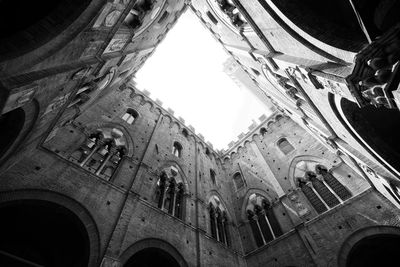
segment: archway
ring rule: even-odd
[[[351,5],[348,0],[334,0],[322,1],[306,0],[302,1],[278,0],[271,0],[275,6],[270,6],[278,10],[287,18],[279,18],[283,20],[289,20],[303,31],[315,38],[334,47],[353,52],[357,52],[361,49],[363,45],[367,44],[367,40],[361,29]],[[372,10],[369,15],[363,17],[369,29],[375,37],[378,33],[373,21],[374,12],[376,7],[376,1],[368,1],[375,3],[365,8],[367,1],[359,0],[353,0],[360,12],[360,1],[362,6],[363,16],[366,10]]]
[[[127,267],[141,266],[142,267],[156,267],[160,266],[176,267],[180,267],[179,263],[167,252],[159,248],[145,248],[132,256],[124,266]]]
[[[360,229],[356,231],[352,234],[344,241],[338,254],[337,262],[339,267],[357,267],[361,266],[365,267],[374,266],[398,266],[398,248],[400,244],[400,227],[379,225],[377,226],[372,226]]]
[[[90,247],[89,236],[84,224],[75,214],[68,209],[64,207],[54,203],[42,200],[18,200],[4,203],[0,207],[0,212],[2,215],[0,222],[0,266],[58,266],[62,267],[72,266],[83,267],[89,265],[89,257]]]
[[[182,256],[177,249],[167,242],[162,240],[153,238],[144,239],[137,242],[132,245],[121,255],[120,259],[122,266],[127,267],[139,266],[148,267],[168,266],[175,267],[187,267],[188,265],[184,258]]]
[[[400,171],[400,144],[398,141],[398,135],[396,130],[400,128],[400,113],[396,110],[384,108],[376,108],[372,106],[367,106],[360,109],[357,104],[346,99],[342,98],[339,103],[342,114],[344,117],[344,122],[376,153],[397,170]]]
[[[384,234],[366,237],[355,244],[348,255],[346,263],[346,267],[390,266],[396,266],[399,264],[398,249],[400,245],[400,236],[398,235]]]

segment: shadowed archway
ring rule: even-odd
[[[384,266],[398,266],[398,249],[400,246],[400,228],[389,226],[373,226],[358,230],[346,239],[341,248],[338,255],[338,266],[343,267],[361,267]]]
[[[177,249],[167,242],[162,240],[153,238],[144,239],[137,242],[132,245],[122,254],[120,258],[123,267],[129,267],[138,266],[149,267],[169,266],[172,267],[187,267],[188,265],[184,258]]]
[[[68,267],[73,266],[79,267],[98,266],[99,258],[99,236],[96,225],[88,211],[79,203],[63,195],[41,190],[22,190],[18,191],[2,192],[0,196],[0,212],[1,216],[0,225],[0,266],[11,266],[15,267],[30,266]]]

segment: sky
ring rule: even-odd
[[[213,37],[208,29],[204,27],[196,16],[190,11],[186,11],[156,49],[154,53],[139,71],[136,76],[137,87],[141,90],[145,89],[151,92],[150,96],[153,100],[157,98],[163,102],[163,107],[173,109],[176,117],[183,117],[187,126],[192,125],[195,129],[197,134],[201,133],[206,141],[210,141],[216,149],[227,149],[229,142],[237,140],[237,136],[242,132],[247,132],[249,126],[263,114],[268,114],[266,107],[247,90],[239,88],[223,70],[223,63],[230,57]]]

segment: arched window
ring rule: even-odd
[[[188,131],[185,129],[183,129],[182,132],[183,135],[187,138],[189,135]]]
[[[216,184],[216,174],[214,170],[212,169],[210,169],[210,178],[213,184]]]
[[[158,208],[180,219],[184,218],[183,217],[184,201],[184,187],[183,182],[180,181],[179,174],[175,171],[171,170],[173,169],[178,170],[172,166],[168,170],[168,175],[167,171],[163,171],[160,176],[157,182],[156,194],[155,201]]]
[[[83,168],[95,174],[96,175],[109,180],[117,168],[122,158],[126,153],[126,149],[124,145],[123,135],[122,132],[115,128],[113,129],[103,129],[89,135],[88,137],[82,145],[70,155],[69,160],[78,164]]]
[[[218,197],[214,196],[210,199],[209,206],[210,228],[211,232],[211,236],[218,241],[228,246],[229,248],[230,244],[229,224],[228,222],[227,213],[225,209],[222,205]]]
[[[122,119],[128,123],[129,124],[133,124],[134,121],[138,118],[138,114],[135,110],[131,109],[127,109],[126,113],[123,115]]]
[[[294,147],[290,144],[286,138],[281,138],[277,143],[277,144],[279,148],[285,155],[292,151],[293,149],[294,151]]]
[[[267,132],[267,130],[263,127],[260,129],[260,133],[263,138]]]
[[[205,153],[209,158],[211,155],[209,148],[207,147],[205,151]]]
[[[331,172],[329,172],[325,166],[309,162],[301,161],[295,166],[300,169],[303,174],[302,177],[297,177],[297,184],[316,211],[320,214],[332,208],[351,197],[351,192],[336,179]],[[310,170],[314,168],[314,171]]]
[[[233,179],[236,189],[237,190],[241,189],[244,185],[244,181],[241,174],[238,172],[236,172],[233,177]]]
[[[174,142],[172,152],[172,154],[176,156],[177,157],[181,157],[182,149],[182,145],[180,143],[176,142]]]
[[[260,247],[275,239],[278,236],[282,235],[282,231],[278,221],[275,216],[272,206],[269,201],[265,198],[261,196],[256,194],[251,194],[248,200],[248,204],[246,207],[247,216],[249,221],[250,226],[252,230],[254,238],[258,247]]]

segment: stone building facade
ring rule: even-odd
[[[398,209],[400,205],[399,150],[396,133],[398,122],[398,92],[399,30],[397,13],[400,5],[395,1],[353,1],[353,8],[347,1],[318,4],[306,0],[297,5],[291,1],[199,0],[186,1],[178,0],[89,0],[85,1],[44,1],[26,6],[22,12],[17,2],[0,4],[3,34],[0,38],[0,126],[2,132],[0,144],[0,205],[1,215],[0,266],[378,266],[393,266],[400,237]],[[276,109],[270,117],[263,116],[224,151],[217,151],[181,119],[174,118],[172,110],[164,110],[160,102],[137,90],[132,78],[186,9],[193,11],[254,83],[262,102],[273,104]],[[7,23],[7,16],[21,18],[17,23]],[[329,10],[337,10],[342,16],[339,21]]]

